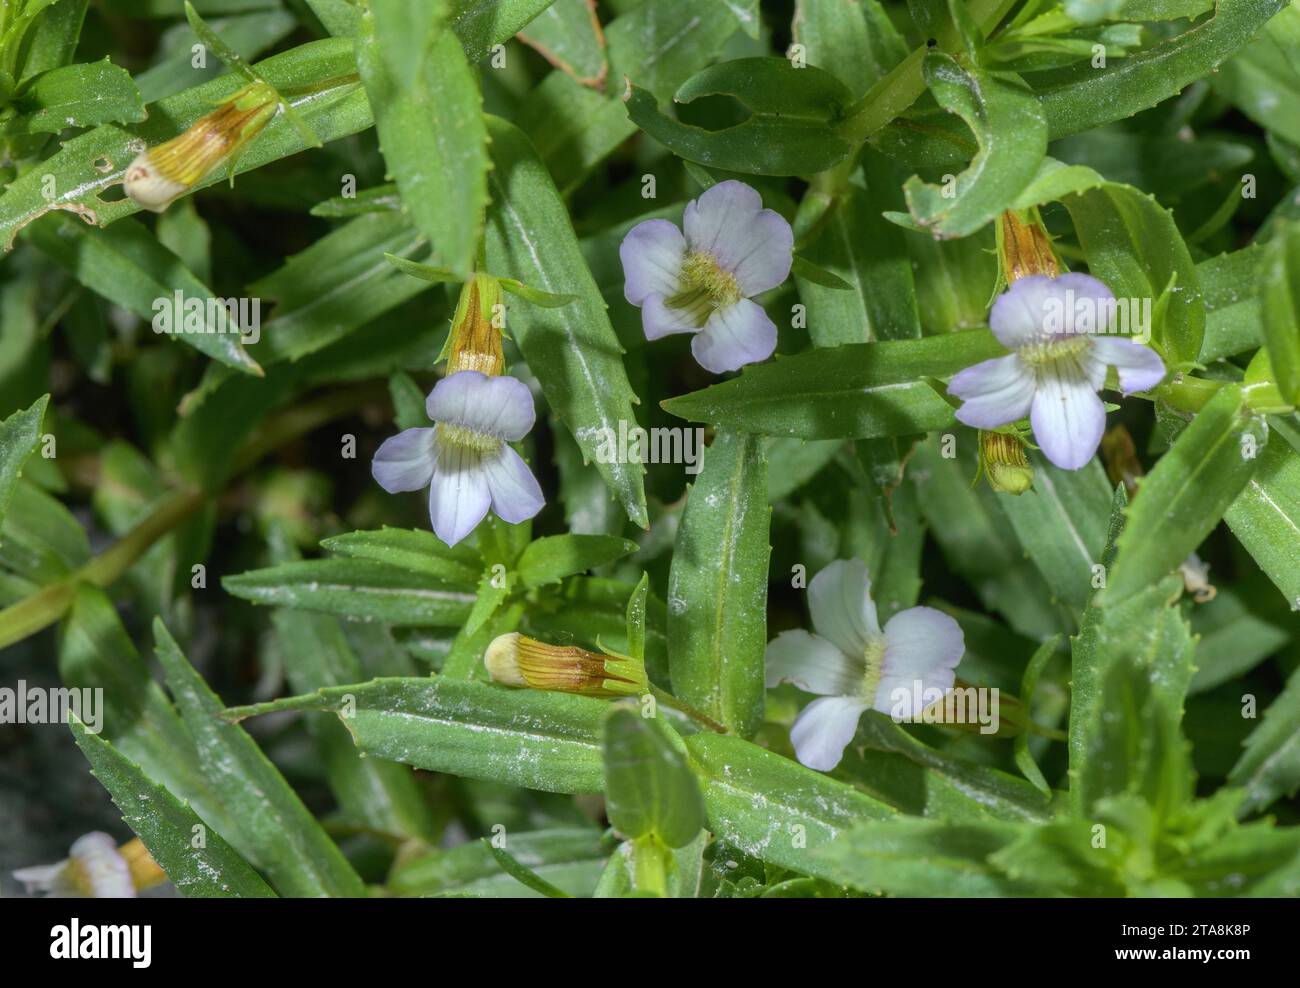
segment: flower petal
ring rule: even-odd
[[[852,695],[860,686],[864,671],[861,653],[856,662],[828,640],[800,629],[784,631],[768,644],[766,651],[766,685],[770,688],[786,681],[805,691],[821,695]]]
[[[1035,439],[1049,461],[1064,469],[1079,469],[1088,463],[1096,451],[1105,427],[1105,409],[1088,378],[1087,369],[1081,362],[1062,360],[1045,366],[1040,374],[1032,405],[1031,422]]]
[[[1003,345],[1011,349],[1040,340],[1044,334],[1044,322],[1053,305],[1063,301],[1063,292],[1054,279],[1044,275],[1032,275],[1018,279],[994,301],[989,314],[989,325],[994,334]]]
[[[686,240],[676,225],[665,219],[655,219],[640,223],[630,230],[620,245],[620,255],[625,276],[625,297],[632,305],[641,306],[649,295],[670,296],[678,291],[681,263],[686,251]]]
[[[870,640],[881,634],[875,603],[870,596],[870,578],[865,563],[858,559],[834,561],[816,574],[808,587],[809,605],[815,630],[821,636],[827,639],[848,656],[864,657]]]
[[[734,274],[743,293],[751,297],[785,282],[789,274],[793,252],[793,233],[790,224],[775,211],[763,208],[760,194],[746,183],[730,180],[716,184],[686,207],[683,224],[690,249],[710,253],[723,269]]]
[[[915,708],[916,693],[920,692],[921,708],[925,706],[925,690],[938,690],[941,694],[952,688],[955,676],[954,671],[964,653],[964,635],[959,625],[950,615],[933,608],[922,606],[901,611],[885,623],[884,634],[886,644],[881,673],[873,704],[876,710],[908,720],[920,711]]]
[[[371,465],[372,475],[384,490],[391,493],[419,490],[429,485],[436,457],[434,442],[435,428],[412,428],[386,439],[377,450]]]
[[[531,430],[535,421],[535,409],[533,397],[525,384],[510,376],[488,377],[479,371],[461,370],[437,382],[426,401],[426,412],[436,422],[458,425],[511,442],[520,440]]]
[[[1128,339],[1113,337],[1099,337],[1094,340],[1093,355],[1099,363],[1115,367],[1118,372],[1120,389],[1125,394],[1152,389],[1161,383],[1167,371],[1159,354],[1154,350]]]
[[[511,524],[516,524],[535,516],[546,503],[539,484],[532,472],[520,455],[509,446],[504,446],[496,456],[484,457],[482,463],[491,497],[492,509],[499,518]]]
[[[948,385],[949,392],[964,401],[955,414],[958,420],[972,427],[990,429],[1024,418],[1029,412],[1034,393],[1035,385],[1033,372],[1013,353],[1008,356],[984,361],[963,370],[952,377]]]
[[[829,771],[835,768],[842,758],[844,750],[856,734],[858,721],[867,706],[855,697],[833,696],[817,699],[804,708],[792,726],[790,738],[799,762],[818,771]]]
[[[777,328],[760,305],[748,299],[742,299],[734,304],[715,311],[709,318],[701,332],[691,342],[692,351],[698,363],[707,370],[715,374],[736,370],[745,365],[762,361],[771,356],[775,349],[777,340]]]
[[[697,333],[700,329],[682,309],[669,308],[665,303],[663,295],[650,295],[645,300],[642,307],[642,320],[644,333],[648,341],[653,341],[668,335],[684,333]]]
[[[449,443],[439,443],[438,458],[430,485],[429,506],[431,524],[436,535],[449,546],[455,545],[467,536],[487,514],[491,499],[486,473],[483,469],[480,454],[472,449]]]

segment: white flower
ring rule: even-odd
[[[793,234],[789,223],[773,210],[763,208],[759,193],[744,183],[729,180],[713,186],[686,207],[683,219],[684,234],[670,221],[659,219],[641,222],[626,235],[619,249],[625,275],[625,296],[630,303],[641,308],[645,336],[651,341],[673,333],[693,333],[692,352],[702,367],[717,374],[768,358],[778,342],[776,326],[752,297],[783,283],[790,272],[793,254]]]
[[[815,635],[802,630],[786,631],[769,643],[766,653],[766,683],[769,688],[786,681],[820,697],[803,709],[791,729],[791,740],[800,763],[823,772],[835,768],[855,734],[861,713],[871,708],[907,721],[922,713],[914,701],[934,691],[945,693],[953,687],[956,667],[964,652],[964,635],[954,618],[930,607],[914,607],[894,614],[881,630],[870,592],[870,579],[865,564],[856,559],[833,562],[815,576],[807,589]]]
[[[390,494],[429,487],[429,510],[433,531],[450,546],[464,539],[483,519],[490,507],[505,522],[518,523],[535,516],[545,504],[541,489],[525,461],[507,444],[523,439],[535,422],[534,400],[525,384],[511,377],[489,377],[478,371],[462,370],[439,381],[426,399],[426,410],[435,427],[408,429],[382,443],[371,465],[374,478]]]
[[[1154,350],[1128,339],[1106,334],[1109,316],[1115,312],[1114,296],[1103,282],[1083,274],[1066,274],[1054,279],[1040,274],[1021,278],[994,302],[988,321],[998,340],[1014,353],[982,362],[955,374],[947,389],[964,402],[955,415],[962,423],[987,430],[1030,416],[1035,440],[1049,460],[1062,469],[1079,469],[1093,458],[1105,427],[1105,409],[1097,393],[1104,386],[1108,365],[1117,368],[1120,389],[1126,394],[1156,387],[1166,374],[1162,359]],[[1096,315],[1086,325],[1076,319],[1081,311]]]
[[[129,862],[119,851],[113,837],[101,832],[94,832],[81,836],[70,848],[68,859],[56,864],[30,867],[13,871],[14,877],[25,885],[28,892],[38,892],[54,898],[117,898],[136,897],[136,891]]]

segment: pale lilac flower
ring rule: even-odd
[[[1013,354],[981,362],[954,375],[947,388],[964,402],[956,414],[957,420],[980,429],[991,429],[1029,416],[1036,442],[1050,461],[1062,469],[1079,469],[1091,460],[1100,442],[1105,426],[1105,409],[1097,393],[1104,386],[1108,365],[1117,368],[1119,387],[1124,394],[1151,389],[1161,382],[1166,369],[1158,353],[1132,340],[1107,334],[1109,317],[1115,313],[1114,296],[1104,283],[1086,274],[1066,274],[1056,278],[1037,274],[1019,279],[994,302],[988,324],[999,341]],[[1097,314],[1086,326],[1077,319],[1081,304],[1085,312]]]
[[[808,705],[795,720],[790,737],[798,759],[804,765],[824,772],[835,768],[855,734],[861,713],[871,708],[904,721],[920,715],[916,698],[934,695],[937,699],[953,687],[956,667],[964,652],[964,636],[955,619],[940,611],[922,605],[898,612],[880,628],[866,565],[857,559],[835,561],[818,573],[808,585],[809,601],[815,635],[802,630],[785,631],[766,646],[766,683],[769,688],[785,681],[821,697]]]
[[[783,283],[790,272],[793,254],[793,232],[788,222],[773,210],[763,208],[758,191],[735,180],[718,183],[687,205],[683,219],[684,234],[675,224],[663,219],[644,221],[628,232],[620,247],[627,301],[642,309],[643,328],[648,341],[676,333],[693,333],[692,351],[699,364],[711,372],[720,373],[768,358],[778,342],[776,325],[752,298]]]
[[[426,411],[436,424],[430,428],[410,428],[383,442],[371,464],[374,478],[390,494],[429,487],[429,516],[435,533],[450,546],[464,539],[483,519],[490,507],[505,522],[518,523],[535,516],[545,504],[540,486],[523,459],[507,444],[523,439],[535,422],[534,401],[526,385],[509,376],[489,377],[478,371],[464,369],[438,381],[426,400]]]
[[[14,877],[26,886],[28,892],[38,892],[53,898],[124,898],[137,896],[129,863],[120,852],[114,839],[103,832],[91,832],[77,839],[71,847],[67,859],[56,864],[34,866],[13,871]]]

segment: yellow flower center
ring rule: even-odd
[[[1090,348],[1092,342],[1089,334],[1058,334],[1048,339],[1024,345],[1016,350],[1020,358],[1030,367],[1036,369],[1059,360],[1075,359],[1083,354]]]
[[[883,635],[869,636],[863,656],[864,662],[864,670],[862,690],[861,694],[863,701],[869,705],[874,705],[875,697],[882,674],[886,644]]]
[[[466,426],[450,423],[440,423],[436,426],[438,438],[440,442],[475,451],[482,454],[495,453],[502,447],[504,441],[493,435],[475,430]]]
[[[666,306],[684,312],[696,327],[702,327],[715,310],[732,305],[743,297],[735,276],[721,268],[714,257],[707,252],[698,251],[690,253],[684,258],[679,277],[680,290],[666,300]]]

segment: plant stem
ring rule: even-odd
[[[202,506],[210,495],[203,490],[187,485],[168,494],[150,514],[108,549],[66,577],[0,611],[0,649],[9,646],[57,622],[70,608],[81,582],[106,589],[124,573],[155,543]],[[311,431],[330,420],[352,411],[373,400],[381,392],[373,386],[368,385],[332,393],[316,401],[297,406],[272,419],[246,446],[235,462],[235,474],[242,472],[279,446]]]
[[[702,726],[717,733],[724,734],[728,733],[728,729],[723,725],[697,709],[654,685],[649,683],[649,692],[657,700],[685,715]]]

